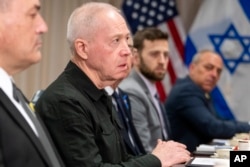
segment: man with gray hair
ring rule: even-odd
[[[42,44],[41,37],[48,29],[46,24],[40,14],[39,11],[41,7],[39,0],[0,0],[0,82],[0,162],[0,167],[62,167],[63,165],[53,146],[48,133],[36,113],[32,112],[28,105],[28,102],[20,90],[16,86],[13,80],[12,76],[24,70],[30,66],[40,61],[41,57],[40,49]]]
[[[72,167],[80,166],[84,167],[103,166],[119,166],[164,167],[183,162],[189,160],[190,156],[184,145],[172,141],[168,142],[159,141],[155,149],[149,154],[139,157],[135,157],[128,155],[125,149],[123,141],[119,132],[120,127],[118,123],[117,113],[113,110],[111,98],[103,88],[114,84],[128,75],[131,64],[131,51],[129,47],[129,41],[131,41],[131,34],[124,19],[118,10],[114,7],[105,3],[91,2],[83,5],[75,10],[69,18],[67,38],[72,52],[72,56],[70,61],[65,69],[62,73],[45,91],[37,102],[36,107],[48,128],[67,166]]]
[[[216,85],[220,77],[222,70],[223,66],[223,62],[220,56],[216,53],[212,51],[208,50],[202,50],[194,56],[189,68],[189,75],[185,78],[178,80],[172,89],[169,95],[165,104],[166,109],[170,122],[172,131],[172,135],[173,139],[179,142],[186,144],[189,151],[194,151],[199,144],[206,144],[211,142],[215,138],[229,139],[233,137],[236,133],[249,132],[250,130],[250,126],[248,122],[243,122],[231,120],[225,120],[221,119],[214,109],[210,95],[211,92]]]

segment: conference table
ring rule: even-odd
[[[242,141],[250,143],[250,133],[238,133],[240,134],[236,134],[233,138],[227,140],[221,139],[214,139],[211,143],[207,144],[202,144],[196,148],[198,149],[192,153],[192,159],[188,162],[186,164],[182,164],[174,165],[173,167],[200,167],[225,167],[229,167],[230,166],[229,153],[231,149],[231,151],[236,150],[240,150],[240,145]],[[228,150],[228,154],[224,157],[218,157],[218,149],[224,149]],[[250,150],[250,145],[249,143],[247,150]]]
[[[202,167],[229,167],[229,157],[228,159],[222,158],[218,158],[209,156],[193,155],[191,160],[188,162],[184,164],[180,164],[172,166],[174,167],[199,167],[197,166]]]
[[[237,145],[235,141],[240,139],[244,138],[245,134],[243,137],[241,133],[241,136],[237,135],[237,136],[229,140],[214,139],[210,144],[201,144],[201,145],[197,147],[196,151],[193,152],[191,156],[192,156],[192,159],[188,162],[185,164],[180,164],[172,166],[174,167],[190,167],[197,166],[201,167],[206,166],[206,167],[210,166],[217,167],[229,167],[229,155],[226,157],[221,158],[217,156],[216,155],[216,149],[232,149]],[[234,146],[231,145],[233,144]]]

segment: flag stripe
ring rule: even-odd
[[[184,58],[184,46],[179,34],[176,28],[176,24],[175,26],[173,19],[172,19],[168,21],[167,24],[169,27],[170,32],[174,40],[174,42],[176,46],[178,51],[179,51],[179,55],[181,56],[183,62]]]
[[[171,59],[169,59],[168,69],[167,67],[167,69],[170,76],[172,86],[175,82],[176,80],[176,75],[174,70],[173,67]]]
[[[167,97],[167,93],[166,95],[164,87],[162,83],[163,82],[156,82],[156,86],[160,97],[160,101],[164,102],[166,99]]]
[[[156,85],[160,98],[160,99],[163,103],[166,99],[167,97],[166,89],[168,88],[164,88],[164,86],[162,82],[157,82]],[[176,75],[172,65],[171,59],[169,59],[169,62],[167,70],[168,70],[168,75],[169,73],[171,85],[173,85],[175,83],[176,79]]]

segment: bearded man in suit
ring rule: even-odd
[[[163,80],[166,73],[167,68],[167,64],[169,60],[169,55],[168,34],[156,28],[146,28],[139,31],[135,34],[133,39],[134,43],[134,48],[137,50],[134,54],[134,59],[133,64],[134,68],[131,72],[129,76],[121,82],[119,86],[126,92],[127,92],[131,103],[131,110],[134,124],[142,142],[146,152],[151,152],[157,142],[157,139],[168,140],[171,135],[166,114],[162,106],[159,101],[156,86],[156,82]]]

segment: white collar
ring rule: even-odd
[[[13,88],[12,81],[13,83],[13,78],[7,74],[7,73],[4,69],[0,67],[0,78],[1,82],[0,83],[0,87],[9,98],[13,99]]]
[[[114,89],[110,86],[107,86],[104,88],[108,95],[110,96],[114,93]]]

